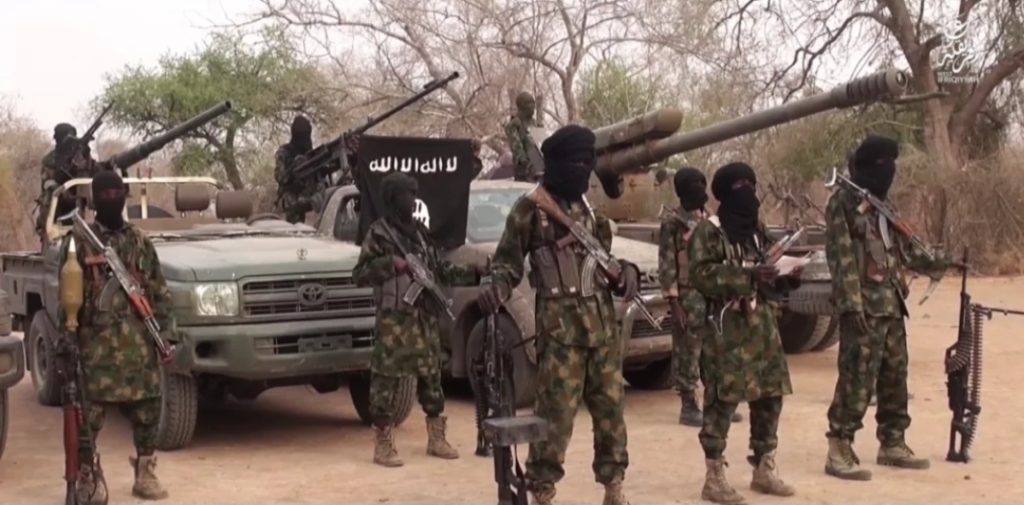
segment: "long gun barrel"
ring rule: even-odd
[[[191,131],[204,125],[231,110],[231,101],[225,101],[172,128],[167,131],[116,155],[107,160],[112,169],[120,169],[123,173],[131,166],[143,160],[153,153],[161,149],[171,142],[183,136]]]
[[[889,70],[853,80],[822,93],[740,117],[723,121],[693,131],[666,136],[666,131],[677,127],[681,113],[672,109],[657,111],[618,124],[596,129],[598,155],[596,174],[603,178],[614,178],[631,171],[643,171],[646,166],[665,160],[671,156],[828,110],[845,108],[900,96],[905,92],[909,78],[904,72]],[[626,144],[619,149],[614,146]]]
[[[115,103],[111,102],[103,109],[89,128],[79,140],[80,144],[87,144],[93,140],[98,129],[103,123],[103,120]]]

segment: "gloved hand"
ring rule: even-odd
[[[775,281],[779,273],[777,266],[764,264],[754,267],[755,280],[762,283],[771,284]]]
[[[481,286],[477,301],[478,306],[487,314],[497,313],[500,308],[503,304],[503,297],[500,289],[497,285],[491,284],[485,284]]]
[[[859,334],[865,334],[869,333],[870,329],[863,312],[848,312],[841,315],[840,324],[844,327],[849,329],[849,330]]]
[[[393,263],[396,274],[400,274],[405,273],[408,269],[408,265],[407,261],[400,257],[396,256],[393,259]]]
[[[629,300],[636,296],[639,291],[639,269],[634,265],[627,263],[623,263],[622,272],[619,279],[618,288],[619,293],[624,299]]]

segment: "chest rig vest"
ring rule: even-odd
[[[406,272],[394,276],[374,288],[375,300],[379,308],[392,309],[404,308],[408,310],[415,306],[418,299],[430,297],[420,297],[423,287],[414,281],[411,275]],[[403,247],[412,253],[417,255],[430,265],[430,260],[427,256],[426,240],[418,229],[414,239],[391,228],[390,232],[384,235],[389,241],[404,240]],[[391,226],[384,223],[380,223],[385,226]],[[396,249],[398,244],[392,244]]]
[[[689,276],[689,261],[688,246],[699,220],[704,218],[705,214],[703,210],[692,211],[689,216],[682,214],[682,210],[673,211],[671,218],[684,226],[683,231],[674,237],[676,249],[677,287],[682,290],[690,287]]]
[[[101,312],[110,312],[114,296],[123,290],[120,283],[107,266],[107,262],[101,251],[97,251],[86,239],[75,236],[76,241],[82,248],[86,278],[97,310]],[[121,251],[116,251],[122,263],[144,292],[148,292],[148,284],[138,267],[138,258],[133,250],[131,255]],[[104,234],[94,226],[93,232],[104,240]],[[105,242],[109,245],[116,237],[112,235],[105,237]],[[125,239],[129,238],[129,232],[125,231]]]
[[[540,239],[530,253],[531,270],[529,277],[530,284],[541,298],[586,297],[594,296],[599,288],[604,288],[607,283],[604,276],[600,274],[596,260],[586,252],[586,249],[571,239],[569,231],[553,220],[541,209],[537,208],[534,232],[539,232]],[[593,211],[585,197],[581,203],[572,205],[576,208],[571,210],[581,210],[576,205],[582,205],[584,211],[584,218],[580,223],[596,236],[596,219]]]
[[[744,268],[751,268],[760,262],[764,260],[764,253],[763,244],[760,237],[757,233],[754,234],[752,247],[742,247],[744,245],[731,243],[721,226],[717,216],[712,216],[709,220],[718,231],[723,243],[723,250],[727,264]],[[753,295],[729,299],[719,304],[721,308],[717,321],[712,321],[718,333],[722,334],[722,322],[726,310],[731,310],[751,314],[757,306],[757,294],[756,289]]]

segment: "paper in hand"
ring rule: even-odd
[[[774,264],[778,268],[779,274],[781,276],[789,275],[795,269],[809,264],[811,260],[810,255],[802,257],[783,256]]]

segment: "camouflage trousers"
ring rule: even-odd
[[[572,435],[575,416],[582,399],[592,418],[595,454],[592,466],[597,483],[608,483],[623,477],[628,463],[626,426],[624,419],[624,382],[621,371],[621,345],[614,345],[591,348],[570,346],[542,337],[538,342],[538,368],[535,414],[549,423],[546,441],[531,444],[525,473],[532,489],[537,490],[552,486],[564,476],[564,465],[566,450]]]
[[[144,455],[153,454],[157,447],[158,431],[162,405],[161,397],[156,397],[136,401],[118,402],[91,402],[88,407],[87,417],[92,433],[94,447],[105,422],[107,408],[117,407],[121,413],[131,424],[133,432],[134,445],[138,453]],[[89,455],[82,454],[87,460]]]
[[[684,330],[674,323],[672,333],[673,337],[672,358],[673,373],[675,378],[676,390],[680,393],[690,393],[695,392],[700,378],[699,369],[703,335],[708,329],[707,326],[692,328],[688,327]]]
[[[376,426],[385,426],[395,424],[394,414],[397,407],[398,395],[403,376],[394,376],[372,373],[370,387],[370,413]],[[441,383],[440,372],[417,377],[417,398],[425,414],[429,417],[436,417],[443,413],[445,399]]]
[[[706,459],[719,459],[725,450],[732,417],[738,407],[738,403],[726,402],[716,397],[714,387],[706,387],[705,392],[703,415],[703,424],[699,437]],[[777,434],[783,401],[781,396],[764,398],[748,403],[750,414],[750,447],[758,461],[765,454],[776,449],[778,444]]]
[[[911,421],[908,412],[908,355],[905,324],[902,317],[887,317],[879,318],[866,316],[870,332],[865,335],[853,328],[840,325],[840,347],[837,360],[838,377],[831,406],[828,411],[829,427],[828,437],[853,441],[856,432],[863,427],[862,421],[874,390],[878,395],[876,413],[877,429],[876,436],[885,446],[903,442],[905,432]]]

